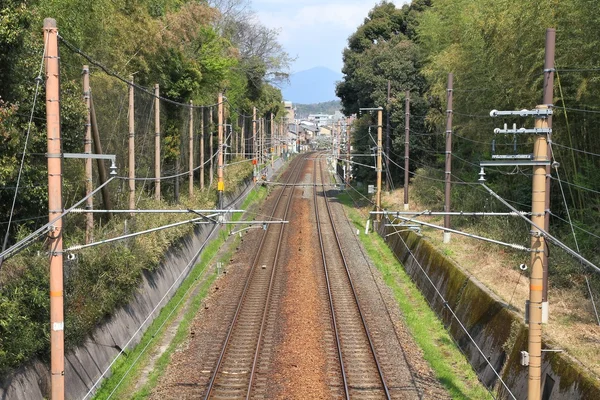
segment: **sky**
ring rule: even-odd
[[[364,20],[370,10],[377,4],[380,0],[252,0],[252,7],[263,25],[280,31],[279,41],[291,56],[298,58],[292,65],[292,73],[301,71],[319,66],[323,66],[340,73],[343,64],[342,59],[342,52],[347,43],[347,39]],[[399,7],[411,0],[394,0],[393,2]]]

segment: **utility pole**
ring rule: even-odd
[[[410,122],[410,91],[406,89],[405,96],[405,154],[404,177],[404,211],[409,209],[409,148]],[[388,120],[388,129],[389,127],[389,118]]]
[[[209,185],[211,188],[213,183],[214,169],[214,152],[213,135],[214,137],[213,130],[214,121],[213,116],[213,107],[211,107],[209,113],[209,132],[210,136],[209,139],[210,155],[209,180]]]
[[[271,116],[270,125],[270,143],[271,161],[271,168],[273,168],[274,164],[274,116],[272,112],[270,115]]]
[[[379,110],[378,108],[377,127],[377,182],[376,205],[377,211],[381,211],[381,197],[382,175],[382,126],[383,110],[380,106]],[[377,222],[381,222],[381,216],[379,213],[376,218]]]
[[[160,143],[160,115],[159,84],[155,84],[155,200],[160,201],[161,197],[161,177],[160,158],[161,154]]]
[[[94,144],[94,153],[102,155],[103,153],[98,126],[92,94],[90,93],[90,103],[92,135]],[[106,168],[102,159],[97,159],[98,176],[101,185],[105,183],[108,179]],[[109,191],[107,186],[102,186],[101,190],[104,207],[107,211],[112,209]],[[108,212],[106,216],[110,219],[112,217],[112,213]]]
[[[256,116],[256,107],[253,107],[252,126],[252,151],[254,156],[253,163],[253,167],[254,171],[253,176],[253,180],[255,183],[257,179],[258,169],[257,171],[258,163],[258,149],[256,139],[256,127],[257,123]]]
[[[444,211],[448,214],[450,211],[451,189],[451,163],[452,141],[452,128],[453,106],[452,102],[453,98],[453,73],[448,73],[448,80],[447,95],[446,142],[445,165],[445,202]],[[450,243],[451,235],[449,231],[444,231],[443,236],[443,243]],[[444,217],[444,228],[450,228],[450,215],[446,214]]]
[[[64,326],[63,267],[62,218],[58,218],[62,213],[62,165],[61,150],[59,69],[58,46],[58,33],[55,19],[47,18],[44,22],[44,40],[47,45],[46,55],[44,56],[46,69],[46,100],[48,179],[48,205],[50,222],[57,218],[50,227],[48,235],[48,245],[50,257],[50,322],[51,330],[50,334],[51,350],[51,400],[64,400]]]
[[[200,131],[200,146],[199,144],[200,150],[200,189],[202,190],[204,189],[205,167],[205,159],[204,155],[205,147],[204,138],[205,134],[204,123],[205,112],[204,108],[201,108]]]
[[[194,163],[193,158],[194,142],[193,137],[194,133],[194,129],[193,124],[194,124],[193,113],[194,111],[193,106],[193,102],[194,101],[190,100],[189,128],[189,197],[191,198],[193,195],[193,185],[194,181],[193,176],[193,169]]]
[[[349,118],[347,118],[346,123],[346,163],[345,178],[346,188],[348,189],[350,185],[350,158],[351,142],[350,135],[351,131],[350,129]]]
[[[92,154],[92,140],[91,117],[91,101],[90,92],[89,69],[89,65],[83,65],[83,96],[86,108],[86,117],[84,145],[84,152],[87,156]],[[90,195],[93,189],[92,164],[92,158],[85,158],[86,192],[86,196],[90,196],[86,199],[86,209],[91,211],[93,208],[93,196]],[[88,244],[93,242],[93,236],[94,222],[93,213],[89,212],[86,215],[86,224],[85,243]]]
[[[246,116],[242,115],[241,133],[240,150],[242,158],[245,159],[246,157],[246,143],[245,132],[246,124],[245,117]]]
[[[387,156],[385,160],[386,168],[386,191],[390,191],[389,183],[391,179],[390,171],[389,166],[390,146],[390,109],[391,87],[391,82],[392,81],[388,80],[387,85],[387,94],[386,117],[386,150],[385,152]],[[405,199],[405,205],[408,203]],[[405,191],[406,194],[406,188]]]
[[[218,182],[217,186],[218,194],[218,205],[219,209],[222,209],[223,205],[224,179],[223,181],[223,166],[224,158],[223,149],[224,145],[223,140],[223,94],[220,92],[218,95],[218,161]]]
[[[128,173],[129,177],[129,209],[134,211],[135,207],[135,114],[134,116],[135,109],[134,96],[133,75],[130,76],[129,95],[129,136],[128,163],[129,169]],[[131,216],[134,216],[132,212]]]
[[[542,328],[542,303],[544,275],[543,270],[543,256],[546,250],[544,237],[535,226],[544,226],[546,198],[546,169],[544,165],[534,165],[533,170],[532,195],[531,258],[530,294],[529,311],[529,333],[528,342],[529,364],[528,389],[528,400],[541,400],[541,362]],[[548,144],[546,135],[540,133],[536,138],[534,143],[533,162],[539,162],[548,161]],[[548,128],[548,120],[545,116],[536,118],[535,125],[536,129]],[[547,109],[547,105],[539,105],[536,109]]]
[[[554,28],[547,28],[546,33],[544,75],[543,98],[542,103],[549,107],[553,106],[554,71],[556,31]],[[549,312],[548,303],[548,270],[549,262],[547,253],[543,253],[543,292],[542,297],[543,317],[543,321],[547,322]],[[550,217],[551,165],[546,165],[546,175],[545,190],[546,194],[545,201],[545,207],[544,230],[549,233]],[[547,120],[548,128],[552,130],[552,116],[549,116]],[[547,156],[548,160],[552,160],[551,149],[549,145]],[[551,133],[548,133],[548,139],[551,140]]]

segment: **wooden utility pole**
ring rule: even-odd
[[[546,169],[544,165],[537,165],[533,167],[531,233],[531,265],[530,288],[528,343],[529,363],[528,390],[528,400],[541,400],[541,358],[542,334],[543,256],[546,250],[544,237],[536,226],[544,226],[546,195]],[[540,162],[547,161],[548,145],[546,135],[541,134],[536,137],[534,144],[533,161]],[[537,117],[535,124],[535,129],[543,129],[548,127],[548,121],[546,117]],[[547,109],[547,105],[539,105],[536,109]]]
[[[404,211],[409,209],[409,158],[410,151],[409,147],[410,125],[410,91],[406,89],[405,96],[405,152],[404,175]],[[388,123],[389,126],[389,120]]]
[[[194,121],[193,114],[194,110],[193,106],[193,102],[194,101],[190,100],[189,128],[189,197],[191,198],[193,195],[193,185],[194,181],[193,177],[194,161],[193,153],[194,155]]]
[[[155,200],[160,201],[161,197],[161,173],[160,162],[161,154],[160,131],[160,115],[159,84],[155,84],[155,139]]]
[[[83,65],[83,96],[86,108],[86,118],[84,144],[84,154],[88,155],[92,155],[91,105],[89,73],[89,65]],[[93,210],[93,196],[90,195],[93,189],[93,183],[92,158],[85,158],[85,173],[86,179],[85,183],[86,189],[86,196],[89,196],[86,201],[86,209],[90,211]],[[93,242],[93,236],[94,222],[93,213],[89,212],[86,215],[86,224],[85,243],[88,244]]]
[[[246,146],[246,137],[245,132],[246,124],[245,117],[246,116],[242,115],[241,133],[240,150],[242,158],[245,159],[247,151]]]
[[[95,110],[93,98],[90,91],[90,103],[92,135],[94,144],[94,154],[103,154],[98,125]],[[101,185],[103,185],[108,179],[106,168],[102,159],[97,159],[98,176]],[[111,210],[112,206],[110,198],[110,194],[107,186],[103,186],[101,190],[104,207],[107,210]],[[106,214],[109,219],[112,217],[112,212]]]
[[[350,118],[346,118],[346,163],[345,178],[346,188],[348,189],[350,185],[350,160],[351,140],[350,135],[351,131],[349,122]]]
[[[253,181],[256,182],[257,178],[257,173],[258,173],[257,169],[258,161],[258,149],[256,141],[256,123],[257,125],[256,116],[256,107],[253,107],[252,128],[252,151],[254,156],[253,163],[254,172],[253,177]]]
[[[50,260],[50,313],[51,371],[51,400],[64,400],[64,329],[63,264],[62,219],[60,217],[63,211],[62,198],[62,159],[61,150],[59,68],[58,47],[58,33],[55,19],[47,18],[44,22],[44,41],[46,45],[45,63],[46,79],[46,110],[47,132],[48,184],[48,198],[49,220],[52,224],[47,235]]]
[[[211,107],[209,113],[209,132],[210,136],[209,138],[210,156],[209,179],[209,186],[213,187],[212,186],[214,177],[214,145],[213,140],[214,136],[213,129],[214,124],[213,113],[213,107]]]
[[[223,205],[224,180],[223,179],[223,165],[224,161],[223,154],[223,149],[224,145],[223,140],[223,94],[219,92],[218,97],[218,154],[218,182],[217,187],[218,193],[219,209],[222,209]]]
[[[546,33],[544,75],[543,98],[542,103],[551,108],[553,104],[554,72],[556,31],[554,28],[547,28]],[[545,201],[545,207],[544,230],[549,233],[550,217],[550,212],[551,170],[551,165],[547,165],[545,170],[546,174],[545,190],[546,194]],[[543,292],[542,296],[543,300],[543,307],[544,321],[548,318],[549,311],[548,306],[548,270],[549,262],[547,253],[543,253]],[[552,116],[549,116],[547,120],[548,128],[552,129]],[[548,160],[552,160],[551,149],[549,145],[547,156]],[[551,140],[551,132],[547,137]]]
[[[270,144],[271,162],[271,166],[273,169],[274,163],[274,144],[275,146],[274,137],[274,116],[272,112],[270,115],[271,116],[270,125]]]
[[[448,214],[450,211],[451,189],[451,163],[452,141],[452,128],[453,106],[452,102],[453,98],[453,73],[449,73],[448,76],[447,97],[446,140],[445,167],[445,202],[444,211]],[[451,235],[449,231],[444,231],[443,236],[443,243],[449,243],[450,241]],[[444,228],[450,228],[450,215],[446,214],[444,217]]]
[[[377,112],[377,184],[376,201],[376,205],[377,211],[381,211],[381,197],[382,175],[382,133],[383,113],[383,109],[380,107]],[[381,214],[377,214],[376,220],[379,222],[381,221]]]
[[[386,115],[386,148],[385,153],[387,156],[385,160],[386,170],[386,191],[390,191],[389,183],[391,179],[389,164],[390,150],[390,109],[391,87],[391,82],[392,81],[388,80],[387,85],[387,92]],[[406,200],[404,204],[407,204]]]
[[[130,76],[129,95],[129,122],[128,120],[129,130],[128,155],[128,165],[129,187],[129,209],[131,210],[135,209],[135,122],[134,95],[133,76]],[[132,212],[131,216],[134,216]]]
[[[204,136],[205,136],[204,127],[204,117],[205,112],[204,108],[201,108],[200,131],[200,146],[199,144],[200,150],[200,189],[202,190],[204,189],[205,167],[204,168],[205,160],[204,153],[205,149]]]

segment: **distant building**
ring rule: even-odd
[[[284,101],[284,106],[285,108],[287,121],[294,121],[295,119],[295,110],[293,107],[293,103],[289,101]]]
[[[317,124],[320,126],[325,125],[331,125],[333,121],[333,115],[327,114],[311,114],[308,116],[308,120]]]

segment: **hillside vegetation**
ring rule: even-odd
[[[199,138],[204,137],[206,161],[217,151],[216,131],[218,91],[226,92],[225,114],[229,132],[239,133],[242,125],[249,126],[253,107],[258,107],[260,117],[283,112],[281,92],[274,86],[286,77],[290,59],[277,40],[277,33],[257,23],[245,1],[239,0],[116,0],[81,1],[77,0],[7,0],[0,4],[0,238],[6,249],[45,223],[48,217],[44,85],[43,72],[40,68],[44,49],[42,34],[43,18],[56,18],[60,37],[62,143],[64,152],[82,153],[85,128],[85,109],[81,79],[82,64],[90,64],[92,94],[104,153],[116,155],[119,176],[127,177],[128,87],[123,81],[133,75],[136,84],[134,113],[136,177],[135,207],[141,209],[190,209],[215,208],[217,184],[210,178],[209,169],[216,172],[216,166],[205,164],[206,189],[199,191]],[[65,332],[68,349],[81,343],[97,324],[130,299],[145,272],[158,266],[166,250],[192,231],[194,224],[187,225],[83,250],[65,262]],[[20,253],[2,261],[0,273],[0,373],[4,375],[34,357],[47,359],[49,351],[49,309],[48,260],[46,245],[43,235]],[[93,240],[97,241],[193,218],[193,214],[150,214],[131,216],[124,214],[97,214]],[[63,163],[63,201],[66,209],[85,195],[83,161],[66,159]],[[252,166],[234,154],[226,156],[225,189],[229,193],[252,174]],[[68,214],[64,223],[65,248],[84,243],[84,214]],[[128,188],[126,179],[118,178],[109,184],[108,197],[114,209],[128,209]],[[160,201],[154,200],[154,130],[160,130],[162,190]],[[187,194],[189,150],[194,153],[195,187],[191,196]],[[160,128],[154,124],[155,99],[152,94],[154,84],[160,84]],[[194,120],[194,147],[190,150],[188,138],[190,112]],[[243,147],[228,134],[231,154]],[[95,208],[102,209],[107,206],[99,194],[95,199]],[[94,188],[100,184],[94,162]],[[197,108],[187,107],[191,100]]]
[[[453,0],[416,0],[398,9],[393,3],[385,1],[375,6],[349,39],[344,54],[343,80],[336,88],[346,114],[357,113],[360,107],[385,107],[389,112],[391,127],[388,184],[403,185],[405,109],[405,90],[410,90],[410,179],[416,183],[417,195],[423,206],[435,210],[443,210],[447,80],[451,71],[454,75],[452,182],[452,211],[509,211],[477,184],[480,160],[490,160],[493,154],[531,154],[533,147],[533,135],[494,135],[493,129],[508,124],[533,128],[533,119],[489,118],[489,111],[531,109],[542,102],[545,32],[550,26],[557,30],[552,149],[554,158],[561,166],[552,172],[550,232],[599,266],[600,225],[596,222],[600,215],[600,141],[594,139],[600,119],[600,55],[592,50],[600,45],[600,30],[596,29],[600,21],[600,10],[589,0],[541,1]],[[588,311],[592,324],[595,318],[591,300],[600,298],[600,281],[597,274],[572,259],[556,247],[550,246],[550,284],[556,288],[577,288],[586,297],[580,304]],[[487,184],[521,211],[531,211],[531,168],[486,168]],[[529,225],[517,218],[498,218],[484,222],[469,218],[452,218],[453,227],[459,229],[471,227],[476,232],[512,243],[527,244],[529,240]],[[355,153],[364,154],[374,145],[371,115],[362,114],[355,124],[352,138]],[[370,183],[375,181],[375,171],[358,165],[353,171],[355,180]],[[387,103],[387,80],[391,82],[391,101]]]

